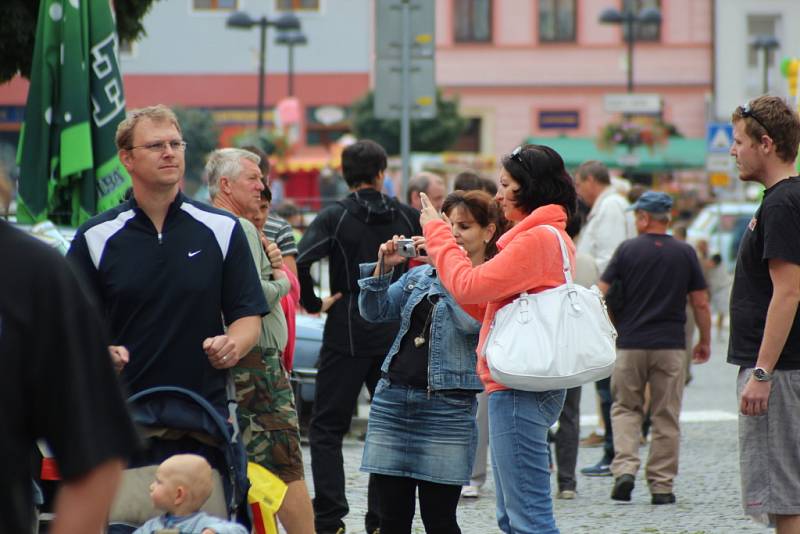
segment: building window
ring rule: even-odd
[[[758,36],[769,36],[776,37],[776,28],[778,20],[778,16],[770,15],[749,15],[747,19],[748,43]],[[752,46],[748,46],[748,66],[754,68],[760,66],[764,52]],[[768,55],[768,67],[774,66],[776,53],[774,51]]]
[[[238,6],[237,0],[193,0],[193,9],[196,10],[236,10]]]
[[[455,42],[490,42],[492,39],[492,17],[491,0],[455,0],[454,8]]]
[[[481,153],[481,142],[482,122],[482,118],[466,118],[466,127],[454,144],[450,147],[449,151]]]
[[[575,12],[576,8],[576,4],[575,0],[539,0],[539,38],[540,42],[571,42],[575,41],[575,23],[576,17]]]
[[[320,0],[276,0],[276,10],[281,11],[319,11],[320,7]]]
[[[635,24],[634,27],[635,40],[640,41],[660,41],[660,30],[661,24]],[[660,0],[624,0],[623,5],[624,10],[639,14],[643,9],[650,8],[660,9]],[[625,40],[627,40],[627,25],[623,24],[623,35]]]

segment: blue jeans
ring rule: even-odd
[[[496,512],[499,529],[507,534],[558,534],[553,511],[550,486],[549,451],[547,436],[548,430],[558,419],[565,397],[565,389],[542,392],[530,392],[518,390],[502,390],[489,394],[489,427],[490,445],[496,490]]]

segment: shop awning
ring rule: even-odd
[[[618,147],[613,151],[605,151],[598,148],[594,138],[562,137],[529,137],[526,142],[532,144],[539,144],[549,146],[558,152],[563,158],[568,168],[574,168],[588,160],[598,160],[612,168],[634,167],[638,171],[647,172],[705,168],[706,158],[706,140],[702,138],[670,138],[667,144],[651,150],[644,146],[636,147],[633,152],[634,164],[628,163],[629,155],[625,146]]]

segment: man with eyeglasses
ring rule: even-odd
[[[227,369],[233,367],[258,341],[262,316],[268,311],[246,239],[238,219],[229,213],[189,199],[179,190],[185,169],[184,152],[186,147],[177,118],[169,108],[159,105],[131,111],[117,129],[116,140],[120,159],[132,178],[133,196],[119,206],[94,217],[79,228],[67,255],[90,283],[109,322],[113,346],[109,347],[113,362],[130,394],[157,386],[178,386],[200,394],[227,417],[226,400]]]
[[[761,96],[736,109],[732,115],[734,134],[730,154],[735,158],[740,180],[761,183],[765,188],[763,200],[743,236],[739,249],[730,304],[730,336],[727,362],[739,366],[737,389],[739,404],[739,447],[743,504],[745,512],[758,521],[777,527],[777,533],[800,533],[800,447],[797,440],[800,429],[797,407],[800,396],[800,321],[797,314],[800,293],[800,177],[796,176],[795,162],[800,144],[800,117],[780,97]]]

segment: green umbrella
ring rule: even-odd
[[[17,217],[20,222],[35,223],[50,218],[59,223],[76,226],[95,214],[117,205],[130,184],[130,177],[118,159],[114,138],[117,125],[124,118],[125,104],[122,81],[118,59],[118,43],[110,2],[101,0],[41,0],[39,11],[30,86],[17,157],[20,173]]]

